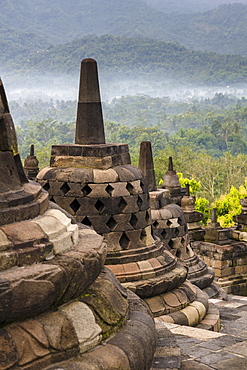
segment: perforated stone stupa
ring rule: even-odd
[[[169,158],[169,168],[164,177],[164,183],[169,194],[162,189],[156,189],[155,173],[150,168],[154,168],[151,144],[150,142],[142,142],[140,148],[140,156],[139,167],[143,172],[147,174],[147,182],[153,186],[149,185],[151,202],[151,214],[155,234],[162,240],[167,249],[184,263],[188,270],[187,280],[206,292],[211,297],[216,297],[219,293],[219,288],[213,283],[214,277],[214,270],[206,264],[193,250],[191,246],[191,242],[186,220],[186,214],[194,215],[195,212],[198,219],[197,213],[193,207],[194,203],[194,197],[191,197],[187,189],[187,195],[181,197],[182,192],[178,177],[175,170],[173,169],[172,158]],[[167,203],[171,203],[163,206],[159,198]],[[176,200],[182,205],[184,209],[175,204]],[[142,167],[149,166],[149,172]],[[148,158],[144,162],[143,157]],[[201,226],[197,228],[201,231]],[[205,231],[202,231],[202,235],[204,235]],[[199,236],[201,239],[201,233]],[[198,235],[198,230],[196,235]]]
[[[182,323],[188,325],[198,325],[208,313],[208,300],[204,293],[187,281],[187,269],[164,245],[153,233],[152,222],[150,215],[148,188],[143,173],[137,168],[131,165],[128,144],[105,144],[105,138],[101,107],[96,61],[92,59],[84,59],[81,64],[81,73],[78,108],[76,127],[75,144],[65,145],[54,145],[52,149],[50,166],[45,168],[38,174],[37,179],[44,189],[48,190],[51,200],[62,207],[84,225],[93,226],[97,233],[102,235],[107,244],[107,252],[106,265],[116,276],[121,283],[146,300],[151,310],[155,316],[164,316],[164,320]]]
[[[66,212],[48,201],[48,193],[37,183],[27,181],[20,159],[14,127],[3,86],[0,82],[0,221],[0,369],[30,370],[43,369],[107,369],[111,370],[120,368],[128,370],[149,369],[152,364],[156,341],[154,322],[149,310],[139,297],[123,288],[112,273],[104,267],[106,247],[103,237],[87,227],[76,223],[71,216],[67,217]],[[104,337],[104,345],[100,344]]]

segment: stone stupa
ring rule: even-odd
[[[152,222],[149,205],[149,195],[145,177],[139,169],[131,165],[128,144],[106,144],[104,130],[96,61],[92,59],[84,59],[81,64],[81,71],[75,140],[75,144],[61,145],[54,145],[52,149],[50,165],[40,171],[36,180],[49,192],[51,200],[61,206],[81,223],[93,227],[95,231],[103,236],[107,246],[106,266],[112,271],[121,283],[146,301],[154,316],[162,317],[167,321],[189,325],[198,325],[208,313],[208,300],[204,293],[186,280],[187,274],[187,269],[165,246],[153,233]]]
[[[169,158],[169,168],[164,177],[164,182],[167,190],[172,192],[168,195],[162,188],[157,190],[155,178],[154,170],[151,142],[142,142],[140,148],[140,153],[139,168],[147,175],[146,179],[149,186],[151,202],[151,214],[155,233],[163,242],[168,250],[177,257],[187,267],[188,271],[187,279],[199,288],[203,290],[212,298],[219,295],[219,288],[214,282],[214,270],[206,264],[193,250],[186,219],[186,212],[193,216],[195,212],[198,219],[197,212],[193,209],[192,211],[191,203],[194,203],[194,197],[189,196],[187,188],[187,195],[180,198],[182,193],[180,189],[181,188],[178,177],[175,170],[173,169],[172,158]],[[165,200],[171,203],[164,206],[157,199],[160,193],[164,195],[160,198]],[[183,209],[177,204],[174,203],[175,199],[179,199],[179,203],[185,208]],[[149,167],[149,171],[145,170],[145,166]],[[148,158],[144,162],[143,157]]]
[[[77,223],[61,209],[48,201],[48,194],[38,183],[28,181],[23,170],[18,149],[14,125],[12,120],[3,86],[0,81],[0,225],[0,369],[26,370],[49,369],[76,369],[80,370],[105,369],[114,370],[120,368],[128,370],[147,369],[151,367],[155,349],[156,337],[154,322],[149,310],[140,298],[124,289],[110,271],[104,268],[106,253],[106,245],[102,237],[93,230]]]

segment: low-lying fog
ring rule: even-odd
[[[231,94],[238,97],[247,97],[247,85],[243,86],[195,86],[183,85],[178,81],[160,80],[153,78],[136,78],[124,77],[120,78],[102,77],[100,80],[100,88],[102,101],[109,102],[115,98],[128,95],[148,95],[152,97],[168,97],[172,100],[184,101],[188,101],[192,98],[200,100],[206,98],[211,98],[217,93],[224,93]],[[65,100],[77,100],[78,92],[79,77],[71,76],[15,76],[7,75],[2,77],[6,92],[9,101],[17,100],[26,101],[24,100],[37,99],[48,100],[52,99]]]

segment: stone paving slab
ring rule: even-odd
[[[247,369],[247,297],[229,295],[226,301],[215,299],[209,300],[219,309],[222,318],[220,332],[216,332],[169,323],[156,321],[156,328],[160,335],[162,326],[167,328],[170,332],[167,338],[168,342],[163,337],[163,351],[159,348],[155,356],[152,370],[160,369],[163,370],[173,369],[190,370],[208,370],[212,369],[221,370],[240,370]],[[173,342],[170,341],[173,334]]]

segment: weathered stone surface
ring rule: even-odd
[[[116,325],[122,320],[126,317],[128,310],[128,306],[127,302],[120,292],[110,280],[102,279],[100,275],[97,280],[93,283],[87,291],[85,296],[80,299],[92,308],[102,320],[106,322],[107,324]]]
[[[77,339],[76,333],[74,328],[71,322],[63,312],[57,311],[58,312],[53,312],[40,316],[39,319],[40,323],[43,325],[44,331],[48,339],[49,345],[52,349],[59,351],[66,351],[71,348],[78,347],[79,343]]]
[[[4,370],[6,369],[6,370],[10,368],[16,364],[18,360],[18,358],[15,345],[12,338],[11,337],[5,330],[1,329],[0,330],[0,350],[1,354],[0,359],[0,368]]]
[[[138,167],[142,172],[148,184],[148,191],[152,191],[156,190],[156,182],[154,168],[152,151],[151,142],[149,141],[142,141],[140,147],[139,163]]]
[[[12,301],[12,297],[13,295],[12,290],[8,281],[4,279],[0,278],[0,323],[4,322],[8,316]]]
[[[87,355],[89,359],[95,360],[99,362],[102,370],[130,370],[130,367],[128,358],[124,351],[118,347],[110,344],[106,344],[105,346],[101,347],[86,355],[82,355],[82,361]]]
[[[6,329],[7,331],[14,339],[18,354],[18,365],[22,366],[34,361],[49,354],[50,352],[48,348],[49,344],[46,336],[43,329],[42,325],[36,320],[32,319],[19,324],[15,324],[9,325]]]
[[[101,337],[100,335],[101,331],[100,327],[96,324],[95,319],[92,312],[84,303],[80,302],[74,302],[61,307],[60,310],[67,315],[67,317],[71,320],[73,325],[79,342],[80,352],[82,353],[92,348],[99,343]]]
[[[16,270],[12,270],[1,273],[1,278],[9,282],[11,288],[13,293],[12,304],[9,311],[7,320],[8,322],[27,318],[48,310],[49,308],[55,300],[57,295],[62,287],[63,277],[63,272],[59,267],[52,265],[53,266],[39,265],[33,265],[24,269],[20,268]]]
[[[116,182],[118,179],[118,175],[114,169],[102,170],[94,169],[93,172],[94,179],[94,183],[107,183]]]
[[[0,252],[0,271],[6,270],[10,268],[15,267],[18,263],[17,264],[18,259],[18,255],[17,251],[6,251],[4,252]]]
[[[33,246],[34,241],[35,243],[44,241],[48,241],[46,236],[39,226],[29,221],[22,221],[24,222],[16,223],[14,224],[1,226],[1,229],[12,243],[14,244],[15,248],[20,248],[24,247]]]

